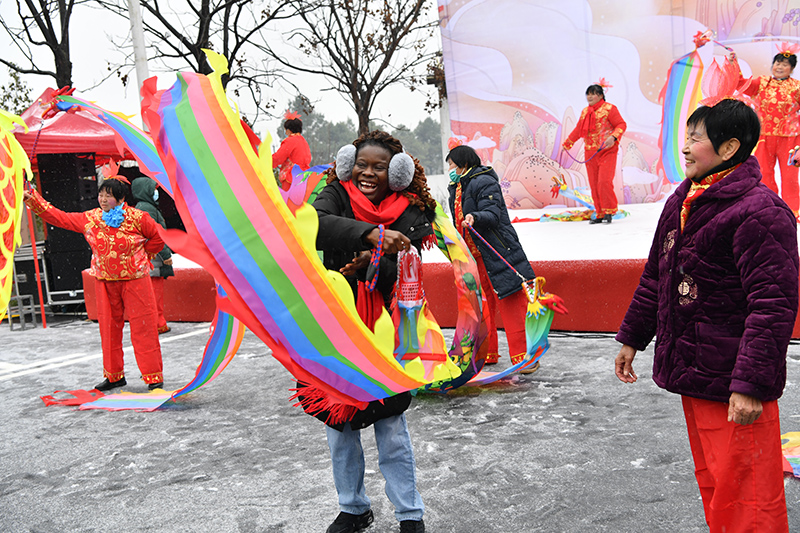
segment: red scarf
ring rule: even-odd
[[[602,99],[592,106],[587,106],[588,111],[581,122],[580,131],[580,137],[584,139],[588,137],[589,133],[594,130],[595,126],[596,118],[595,114],[598,108],[607,102],[603,99]]]
[[[396,221],[410,204],[408,198],[396,192],[389,193],[379,205],[374,204],[350,181],[340,182],[348,194],[355,219],[377,225],[382,224],[387,227]],[[384,301],[382,293],[376,289],[370,292],[367,287],[365,282],[359,281],[356,302],[357,311],[363,322],[373,331],[375,322],[379,317],[384,307]]]

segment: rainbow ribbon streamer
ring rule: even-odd
[[[15,123],[27,127],[21,117],[0,109],[0,234],[2,238],[0,242],[0,320],[5,317],[11,294],[14,263],[13,259],[15,248],[21,244],[20,224],[23,211],[22,206],[23,181],[25,176],[32,176],[30,163],[25,151],[11,132]]]
[[[659,146],[661,150],[661,157],[658,162],[658,173],[666,176],[670,183],[679,183],[685,179],[684,171],[680,163],[681,149],[685,139],[687,119],[696,108],[702,98],[701,83],[703,75],[703,63],[696,48],[691,52],[675,60],[669,68],[667,80],[659,96],[663,106],[662,111],[662,120],[659,141]]]
[[[453,344],[448,353],[450,359],[460,369],[461,374],[448,379],[440,379],[422,387],[422,391],[443,393],[464,385],[480,372],[485,362],[488,345],[484,342],[488,336],[487,326],[482,317],[482,310],[486,308],[486,299],[482,292],[476,263],[463,239],[441,207],[437,205],[436,216],[432,225],[439,249],[450,261],[454,270],[457,295],[457,307],[458,311]]]
[[[168,230],[166,239],[172,248],[205,267],[226,291],[235,315],[273,350],[273,355],[299,380],[324,390],[336,402],[361,407],[366,403],[425,385],[423,364],[418,360],[408,361],[403,368],[393,357],[394,333],[390,317],[385,311],[375,326],[375,333],[366,328],[356,312],[351,289],[342,275],[325,270],[315,250],[318,217],[312,206],[304,205],[292,213],[281,197],[271,172],[271,153],[263,151],[259,159],[248,142],[237,116],[227,101],[219,76],[228,70],[221,55],[207,53],[216,72],[208,76],[183,72],[171,89],[156,92],[146,84],[144,88],[143,113],[169,177],[187,234]],[[459,370],[447,360],[447,374],[457,375]]]
[[[487,335],[481,316],[482,302],[477,267],[464,242],[439,205],[433,225],[439,247],[454,265],[459,309],[455,338],[446,360],[432,368],[416,358],[399,365],[393,354],[394,325],[386,312],[379,320],[373,335],[356,314],[350,287],[338,272],[328,272],[322,266],[315,249],[317,214],[308,204],[288,208],[271,174],[271,154],[265,150],[259,159],[226,99],[218,76],[227,70],[222,57],[209,55],[216,72],[208,77],[195,74],[181,74],[176,84],[168,91],[156,91],[153,83],[145,83],[143,113],[158,142],[154,145],[145,135],[136,146],[126,146],[139,160],[152,161],[150,169],[161,170],[152,177],[169,176],[172,191],[188,233],[168,230],[165,238],[172,248],[207,268],[228,295],[219,300],[213,333],[194,381],[168,397],[176,397],[209,382],[228,364],[240,343],[244,324],[273,349],[273,355],[297,378],[329,392],[333,401],[356,406],[428,384],[427,375],[436,378],[435,389],[450,390],[479,372],[486,352],[479,349]],[[155,404],[152,393],[143,395],[141,406],[129,395],[116,408],[149,409]],[[135,130],[126,126],[122,117],[93,105],[86,108],[116,118],[107,122],[117,133]],[[306,199],[311,192],[312,174],[306,174],[306,180],[297,180]]]
[[[100,107],[95,103],[68,95],[60,95],[57,100],[70,104],[79,106],[97,117],[113,129],[116,134],[116,143],[120,154],[124,154],[127,149],[137,160],[142,171],[157,181],[163,190],[172,196],[172,189],[161,161],[149,135],[128,121],[130,117],[118,112],[109,111]]]

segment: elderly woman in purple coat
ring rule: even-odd
[[[786,353],[798,310],[798,266],[797,223],[791,209],[762,182],[758,161],[751,155],[761,131],[756,113],[741,101],[726,98],[714,106],[698,108],[687,121],[687,139],[683,149],[687,178],[665,203],[645,269],[616,339],[623,344],[614,364],[618,379],[631,384],[638,379],[631,365],[638,349],[642,350],[656,337],[653,378],[658,386],[681,395],[697,479],[710,531],[788,532],[783,479],[778,400],[786,382]]]

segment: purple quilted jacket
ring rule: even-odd
[[[752,155],[741,166],[703,193],[693,204],[683,232],[680,228],[680,210],[690,186],[689,179],[681,184],[665,204],[642,277],[616,338],[620,342],[642,351],[656,335],[653,378],[657,385],[675,393],[698,398],[727,402],[733,391],[768,401],[780,398],[786,378],[786,353],[798,310],[798,264],[797,223],[792,212],[778,196],[761,183],[760,166]]]

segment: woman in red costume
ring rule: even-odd
[[[159,235],[156,223],[148,214],[124,204],[125,188],[118,175],[105,179],[99,189],[98,200],[100,207],[85,212],[67,213],[53,206],[35,190],[23,193],[25,202],[30,209],[48,223],[61,228],[83,233],[93,252],[90,273],[97,278],[96,289],[98,316],[103,356],[104,381],[96,386],[97,390],[106,391],[126,385],[122,344],[124,320],[127,313],[135,357],[144,381],[150,390],[163,387],[163,370],[160,344],[158,339],[156,306],[149,274],[151,267],[150,259],[162,249],[165,243]]]
[[[587,173],[596,214],[595,218],[590,220],[590,224],[604,223],[610,224],[618,208],[618,203],[613,184],[616,168],[619,140],[626,130],[627,125],[614,105],[605,101],[603,85],[595,84],[588,87],[586,91],[586,98],[589,105],[582,112],[577,125],[561,146],[568,151],[579,138],[583,138]]]
[[[800,46],[783,43],[778,54],[774,56],[770,76],[750,77],[749,84],[742,92],[752,97],[758,105],[758,112],[761,123],[761,135],[755,154],[760,164],[763,183],[780,195],[797,217],[800,213],[800,188],[798,184],[798,168],[788,162],[788,152],[797,145],[800,138],[800,120],[798,116],[800,109],[800,81],[790,77],[797,63],[796,51],[800,50]],[[776,158],[780,169],[781,185],[779,192],[774,173]],[[739,66],[734,52],[730,52],[729,60]],[[745,81],[740,72],[740,81]]]
[[[292,169],[295,164],[299,166],[302,170],[306,170],[310,167],[311,159],[311,154],[309,146],[302,134],[302,122],[298,113],[287,111],[284,116],[286,120],[283,125],[285,130],[286,137],[281,143],[280,147],[272,156],[273,169],[279,168],[280,186],[287,191],[292,182]]]

